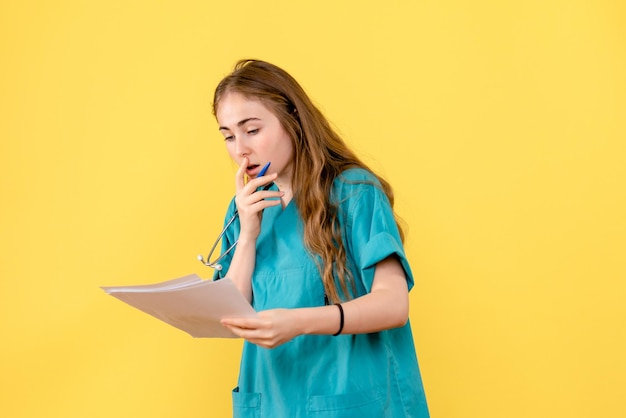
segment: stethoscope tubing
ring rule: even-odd
[[[228,229],[238,216],[238,211],[236,208],[234,214],[224,227],[221,232],[218,236],[210,250],[206,260],[206,262],[201,254],[197,256],[198,260],[202,262],[205,266],[213,268],[218,271],[222,271],[222,265],[218,263],[228,254],[233,250],[238,243],[239,239],[237,238],[234,243],[227,248],[216,260],[210,261],[212,255]],[[261,190],[265,191],[270,189],[269,188],[275,183],[271,182],[262,188]]]

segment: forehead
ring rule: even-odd
[[[233,92],[225,94],[219,101],[216,111],[216,116],[218,123],[222,126],[231,127],[244,119],[255,118],[265,120],[274,116],[272,112],[265,106],[261,100],[245,96],[240,93]]]

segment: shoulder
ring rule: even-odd
[[[378,179],[371,171],[361,168],[351,168],[346,170],[339,174],[335,180],[335,184],[339,183],[362,184],[372,184],[379,185]]]
[[[333,191],[341,195],[347,192],[352,192],[372,188],[381,189],[380,183],[375,175],[371,172],[362,168],[350,168],[339,174],[335,179],[333,185]]]
[[[344,171],[334,179],[332,191],[332,200],[341,206],[346,206],[351,207],[358,202],[364,200],[381,199],[388,200],[377,177],[370,171],[360,168],[352,168]]]

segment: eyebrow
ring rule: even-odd
[[[251,117],[242,120],[237,123],[237,126],[240,127],[244,125],[248,122],[251,121],[256,120],[260,121],[261,119],[255,117]],[[219,130],[230,130],[228,127],[221,126],[220,125]]]

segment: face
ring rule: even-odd
[[[290,184],[292,171],[293,149],[292,141],[278,119],[260,100],[248,98],[239,93],[227,93],[218,103],[216,115],[220,131],[223,135],[228,152],[237,165],[241,165],[244,158],[248,158],[246,174],[253,179],[267,162],[272,162],[267,173],[278,173],[276,184]]]

